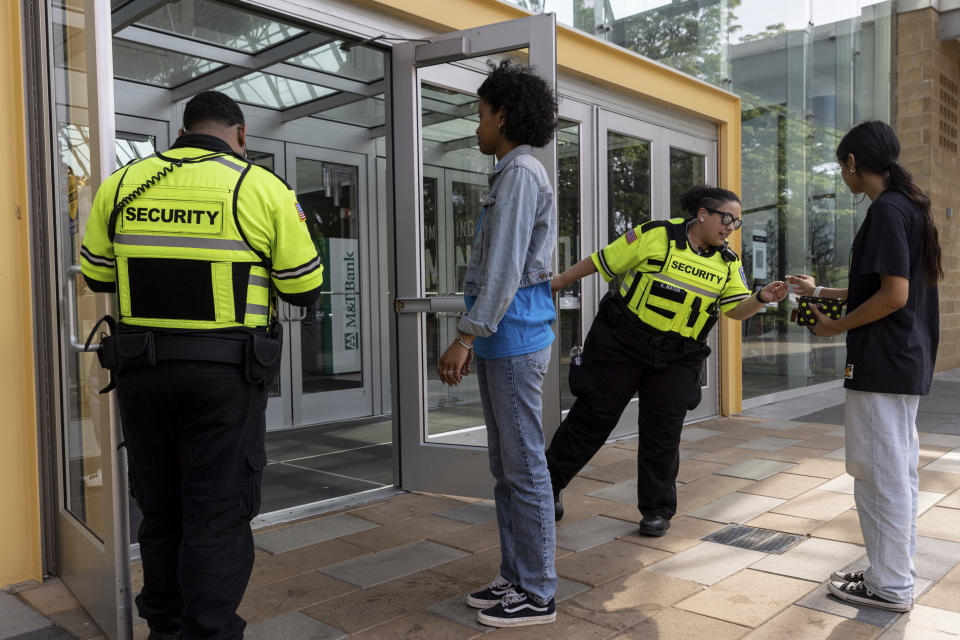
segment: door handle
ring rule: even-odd
[[[281,313],[282,319],[288,321],[299,322],[305,319],[307,314],[307,307],[296,307],[300,310],[298,316],[291,315],[291,310],[296,306],[285,302],[281,304]]]
[[[397,298],[395,302],[395,313],[439,313],[443,312],[452,313],[462,313],[466,311],[465,301],[463,296],[432,296],[420,298]]]
[[[67,307],[66,312],[67,317],[70,348],[75,351],[80,352],[88,351],[84,342],[77,337],[78,324],[77,295],[75,289],[75,276],[81,273],[81,267],[78,263],[70,266],[66,270],[66,280],[65,284],[66,302]],[[94,351],[100,347],[100,344],[96,342],[91,342],[89,346],[89,350]]]

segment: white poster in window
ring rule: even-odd
[[[333,373],[346,373],[361,371],[361,326],[358,240],[346,238],[328,238],[328,259],[323,276],[329,286],[323,288],[330,292],[329,317],[331,353],[328,354]]]
[[[767,232],[762,229],[755,229],[751,231],[752,239],[752,276],[754,280],[763,281],[767,281]]]

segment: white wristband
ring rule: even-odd
[[[820,295],[824,287],[822,286],[816,286],[813,292],[813,297],[820,297]]]

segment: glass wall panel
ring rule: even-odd
[[[650,141],[610,131],[607,136],[607,168],[609,241],[611,242],[633,228],[650,220],[651,175],[650,170]]]
[[[560,273],[580,260],[581,192],[580,168],[581,162],[580,127],[578,123],[560,119],[558,124],[557,137],[558,181],[557,199],[559,235],[558,240],[559,269]],[[567,410],[573,405],[574,398],[569,389],[569,354],[573,345],[583,345],[582,325],[581,282],[577,280],[559,292],[559,304],[558,330],[560,341],[561,410]]]
[[[840,179],[834,156],[835,144],[852,125],[869,118],[890,121],[890,75],[894,20],[891,0],[807,0],[803,2],[773,2],[763,0],[511,0],[515,4],[532,11],[555,11],[559,21],[738,94],[741,98],[743,219],[742,252],[745,268],[756,288],[792,273],[809,273],[825,286],[846,286],[849,246],[865,213],[865,204],[856,205]],[[743,395],[746,399],[839,379],[843,370],[843,339],[813,339],[807,331],[788,322],[793,297],[778,305],[770,305],[754,318],[743,323]],[[613,211],[649,210],[617,206],[612,182],[616,175],[611,169],[611,238],[624,231],[628,222]],[[677,211],[676,194],[671,186],[671,211]]]
[[[79,251],[94,192],[91,157],[95,152],[96,140],[91,140],[87,106],[87,59],[84,24],[84,2],[80,0],[63,1],[51,24],[51,43],[55,136],[53,153],[55,184],[54,198],[57,214],[54,228],[57,250],[57,265],[66,279],[66,286],[76,292],[76,308],[63,307],[66,314],[76,314],[78,335],[86,336],[104,307],[79,273],[65,270],[79,262]],[[101,541],[106,540],[110,496],[103,491],[103,465],[109,463],[108,416],[109,396],[98,394],[108,381],[94,353],[80,353],[63,345],[63,379],[62,468],[60,474],[65,509]],[[69,326],[65,316],[59,326]],[[128,148],[117,155],[135,151]]]

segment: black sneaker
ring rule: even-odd
[[[864,571],[862,570],[844,573],[838,570],[838,571],[833,572],[830,579],[833,580],[843,582],[864,582]]]
[[[527,593],[520,591],[512,591],[504,596],[502,600],[496,605],[477,613],[477,620],[482,624],[495,627],[512,627],[551,623],[556,620],[555,601],[553,597],[544,605],[537,604]]]
[[[471,607],[481,609],[486,609],[497,605],[505,595],[514,591],[514,586],[507,580],[498,574],[493,583],[485,589],[472,593],[467,596],[466,603]]]
[[[564,514],[564,509],[562,503],[561,494],[561,490],[554,488],[553,493],[555,512],[555,521],[561,520]]]
[[[890,601],[870,591],[863,581],[851,582],[844,582],[832,581],[828,583],[828,588],[831,594],[840,599],[855,604],[860,604],[897,612],[906,612],[912,610],[913,602],[901,603]]]

